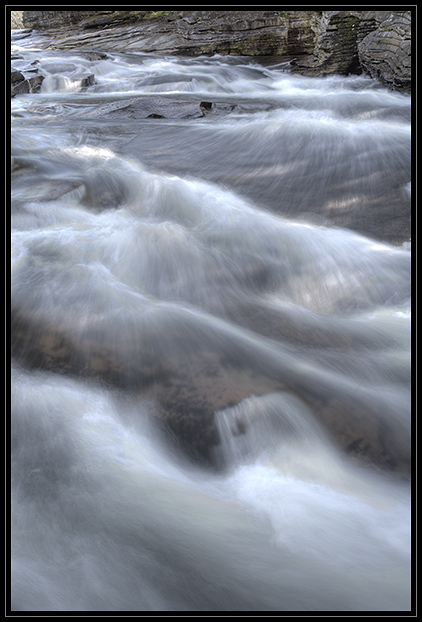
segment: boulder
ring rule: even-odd
[[[34,70],[26,72],[22,72],[12,67],[11,74],[11,96],[13,97],[19,94],[22,94],[39,91],[44,78],[43,76],[38,74],[37,70]]]

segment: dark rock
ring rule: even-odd
[[[411,11],[405,11],[324,11],[320,18],[314,18],[312,26],[316,34],[315,46],[311,56],[297,59],[293,64],[293,70],[308,75],[318,75],[328,73],[336,73],[345,74],[366,72],[372,77],[380,80],[390,87],[403,91],[409,91],[411,82]]]
[[[39,92],[40,89],[44,78],[42,75],[37,75],[32,77],[28,78],[29,88],[30,86],[30,92]]]
[[[66,35],[52,45],[57,48],[64,49],[71,47],[88,45],[92,47],[93,39],[101,35],[101,47],[113,51],[150,51],[194,55],[208,53],[247,55],[299,54],[310,52],[309,46],[312,42],[313,34],[309,29],[310,11],[207,11],[197,12],[187,11],[176,16],[138,21],[134,24],[127,21],[127,15],[104,16],[104,12],[95,16],[88,16],[89,20],[69,28]],[[38,17],[32,12],[24,12],[24,22],[35,27],[47,29],[59,28],[66,23],[66,16],[49,15],[53,12],[38,12]],[[99,21],[110,22],[106,30],[91,29],[83,30],[82,25],[94,24]],[[70,13],[68,25],[72,26],[76,12],[54,12],[66,14]]]
[[[42,75],[38,74],[37,68],[27,67],[21,71],[13,67],[11,69],[11,96],[13,97],[19,94],[24,94],[32,92],[35,93],[39,91],[44,78]]]
[[[72,82],[73,82],[80,86],[80,88],[85,88],[95,83],[95,78],[94,74],[88,74],[90,75],[82,76],[72,76],[71,78]]]
[[[14,84],[11,85],[11,97],[21,94],[29,93],[30,91],[29,83],[25,80],[21,82]]]
[[[204,115],[211,110],[212,106],[212,103],[208,102],[201,102],[200,105],[200,109],[203,114]]]
[[[13,97],[19,94],[24,94],[32,92],[39,92],[42,82],[44,78],[40,75],[32,76],[25,77],[21,72],[12,70],[11,79],[11,96]]]
[[[11,76],[11,81],[12,85],[18,84],[20,82],[24,81],[25,79],[24,75],[19,71],[15,70],[12,67]]]

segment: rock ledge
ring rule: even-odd
[[[23,11],[24,27],[54,32],[55,41],[48,46],[55,49],[89,48],[112,52],[147,52],[195,56],[203,54],[258,56],[282,56],[292,60],[292,71],[309,75],[344,74],[364,72],[395,90],[409,91],[411,86],[411,11],[267,11],[161,11],[153,14],[142,11]]]

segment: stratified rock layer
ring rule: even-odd
[[[39,29],[55,30],[55,42],[49,46],[59,49],[87,47],[116,52],[150,52],[186,55],[212,54],[258,56],[284,56],[294,59],[293,70],[308,75],[360,73],[364,71],[395,89],[409,90],[411,78],[411,11],[175,11],[149,20],[143,11],[25,11],[23,17],[24,26]]]
[[[371,77],[380,79],[386,83],[404,90],[410,90],[411,80],[411,20],[410,11],[392,13],[380,23],[377,29],[367,35],[361,42],[359,48],[359,57],[361,66]]]

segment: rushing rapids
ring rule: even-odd
[[[410,211],[410,96],[389,92],[365,76],[312,78],[290,75],[287,64],[260,66],[249,59],[214,57],[189,60],[145,54],[63,53],[38,49],[35,35],[15,41],[13,61],[19,71],[34,65],[43,77],[40,92],[17,95],[12,99],[12,422],[12,610],[19,611],[397,611],[410,609],[409,559],[410,385],[410,256],[407,223]]]

